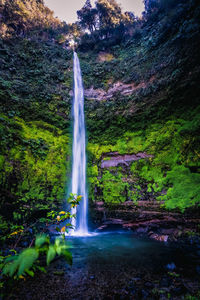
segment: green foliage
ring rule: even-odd
[[[65,194],[66,176],[69,170],[70,141],[69,137],[70,111],[70,97],[69,92],[72,86],[71,59],[71,52],[53,43],[38,42],[36,33],[34,40],[23,38],[0,41],[0,59],[1,63],[0,86],[0,133],[1,137],[0,144],[0,193],[1,201],[0,210],[5,219],[21,222],[25,220],[45,216],[47,211],[56,207],[61,204]],[[30,10],[34,4],[34,0],[30,4]],[[25,0],[24,5],[28,5]]]
[[[108,47],[111,45],[119,43],[123,39],[123,35],[128,34],[129,29],[134,27],[135,23],[135,15],[131,12],[127,12],[123,13],[121,8],[119,4],[114,0],[99,0],[95,2],[95,8],[92,8],[91,4],[89,0],[87,0],[81,10],[77,11],[80,26],[84,30],[89,30],[91,34],[85,33],[81,38],[80,48],[85,49],[89,48],[91,49],[105,46]]]
[[[50,246],[47,253],[47,265],[49,265],[51,261],[55,258],[56,254],[56,251],[54,246]]]
[[[31,268],[34,263],[38,258],[39,254],[38,251],[33,248],[28,248],[30,249],[25,249],[22,253],[17,256],[12,256],[6,259],[5,262],[5,266],[3,269],[3,275],[7,275],[11,277],[13,277],[15,273],[16,273],[18,277],[22,275]]]
[[[172,277],[180,277],[180,275],[174,272],[168,272],[168,274]]]
[[[41,248],[44,244],[49,243],[49,237],[47,235],[43,234],[38,236],[37,237],[35,241],[35,247],[37,248]]]
[[[6,235],[5,237],[7,230],[8,232],[9,225],[6,221],[1,215],[0,217],[0,235],[1,233],[0,238],[0,240],[4,240],[6,239]]]
[[[95,195],[95,188],[101,189],[103,194],[102,198],[107,202],[122,202],[130,198],[136,203],[143,194],[140,188],[146,184],[146,193],[154,194],[157,199],[165,202],[166,209],[173,209],[178,207],[182,211],[186,208],[200,203],[199,192],[200,181],[199,168],[199,139],[197,133],[199,126],[198,120],[199,116],[198,107],[193,113],[193,117],[187,120],[181,118],[174,120],[173,118],[161,123],[151,123],[145,130],[132,131],[128,131],[121,136],[112,139],[113,144],[104,141],[105,145],[90,142],[88,145],[89,157],[89,171],[88,173],[90,185],[90,196],[93,200],[99,196]],[[131,165],[130,170],[127,170],[122,177],[117,167],[113,171],[103,171],[102,182],[100,179],[100,174],[99,167],[103,159],[108,158],[105,154],[111,152],[117,152],[121,154],[129,154],[133,153],[144,152],[152,155],[152,157],[135,161]],[[126,182],[122,178],[126,178],[129,173],[130,183]]]
[[[109,28],[110,29],[114,26],[118,25],[121,22],[123,15],[120,7],[115,0],[98,0],[96,4],[97,10],[98,10],[99,18],[100,25],[99,25],[101,29]]]
[[[165,180],[169,186],[171,185],[168,190],[166,195],[162,198],[165,200],[166,206],[168,208],[172,208],[179,207],[183,210],[187,207],[193,206],[196,204],[200,204],[200,195],[199,191],[200,181],[200,174],[193,173],[187,168],[183,166],[176,166],[170,171],[168,171]]]
[[[96,165],[90,165],[90,163],[87,169],[87,175],[89,183],[89,193],[90,197],[94,202],[95,198],[95,194],[94,192],[97,187],[100,187],[100,183],[98,179],[98,166]]]
[[[81,27],[84,29],[88,29],[90,32],[91,33],[96,29],[97,25],[97,10],[93,8],[92,7],[90,0],[86,0],[85,4],[81,10],[77,11],[78,18],[80,22]]]
[[[42,264],[44,256],[46,256],[46,262],[47,266],[54,260],[56,256],[60,256],[64,257],[68,264],[72,265],[72,255],[69,250],[70,247],[67,244],[65,240],[65,232],[67,232],[67,229],[72,228],[71,222],[67,223],[64,221],[71,219],[77,216],[71,214],[70,212],[62,211],[58,213],[54,211],[52,211],[47,214],[47,218],[45,220],[47,227],[49,222],[55,226],[56,224],[58,229],[57,231],[61,233],[61,237],[56,237],[53,243],[50,240],[50,236],[46,234],[41,234],[37,235],[35,239],[35,243],[34,247],[24,249],[19,255],[14,249],[10,250],[10,254],[6,256],[0,256],[0,267],[3,276],[0,284],[3,288],[3,286],[7,277],[11,277],[14,279],[24,278],[24,276],[28,275],[34,278],[35,271],[39,271],[46,272],[46,270]],[[70,204],[70,208],[77,206],[83,196],[71,194],[68,200]],[[15,225],[12,229],[18,230],[10,234],[10,236],[18,234],[19,232],[26,233],[24,227]],[[61,223],[65,222],[65,226],[63,228],[58,227]],[[16,247],[20,239],[19,238],[15,245]]]
[[[9,116],[9,117],[20,116],[28,121],[33,120],[42,120],[61,128],[66,128],[66,124],[69,124],[70,100],[69,92],[73,85],[72,83],[71,64],[72,53],[54,44],[49,44],[23,39],[12,40],[8,43],[0,42],[0,47],[6,51],[0,51],[1,67],[4,71],[0,75],[0,111]],[[15,55],[13,55],[13,47],[15,47]]]
[[[11,1],[1,1],[0,12],[2,16],[2,23],[0,28],[0,32],[3,37],[6,38],[12,37],[13,35],[26,34],[32,31],[32,35],[37,33],[39,36],[39,30],[43,29],[45,33],[50,35],[55,35],[56,29],[59,31],[59,27],[61,27],[61,23],[58,19],[53,16],[53,12],[49,8],[45,6],[43,1],[39,1],[35,0],[30,1],[24,0],[25,1],[17,0]]]
[[[10,122],[5,116],[6,123],[1,125],[3,138],[2,150],[7,154],[1,158],[1,171],[0,183],[3,188],[14,193],[18,201],[18,211],[15,210],[15,215],[18,213],[24,212],[24,217],[31,214],[31,211],[43,210],[46,211],[49,207],[53,207],[53,201],[56,199],[60,204],[64,196],[66,180],[66,171],[69,166],[66,161],[66,158],[69,153],[69,136],[62,134],[62,131],[53,126],[41,121],[25,123],[21,118],[15,118]],[[11,125],[9,131],[7,129],[7,124]],[[17,132],[12,126],[19,128]],[[14,175],[15,181],[12,179]],[[40,203],[36,202],[40,199]],[[27,211],[27,206],[30,209]]]
[[[188,294],[185,296],[185,300],[198,300],[200,296],[200,291],[199,293],[198,291],[197,296],[193,296]]]
[[[64,256],[67,262],[71,265],[72,263],[72,256],[70,252],[68,250],[69,248],[63,240],[64,239],[59,239],[58,237],[55,241],[54,245],[49,247],[47,254],[47,265],[49,265],[51,261],[55,258],[56,254],[60,256]]]
[[[49,236],[44,234],[36,237],[35,246],[34,248],[28,248],[22,251],[19,255],[17,254],[8,257],[4,259],[2,274],[5,276],[13,277],[16,279],[27,274],[33,277],[35,270],[43,270],[39,263],[40,263],[38,259],[42,255],[46,254],[46,261],[48,265],[53,261],[56,255],[64,257],[69,264],[72,264],[72,257],[69,251],[69,247],[64,240],[60,238],[56,238],[55,242],[51,245]]]
[[[101,181],[103,192],[103,198],[106,203],[116,204],[119,203],[123,203],[125,200],[126,202],[127,193],[126,188],[127,190],[127,183],[123,181],[122,174],[112,175],[113,174],[108,171],[105,171],[103,174],[102,179],[102,183]]]
[[[139,184],[135,184],[131,186],[129,184],[127,188],[128,190],[128,195],[129,199],[135,203],[136,205],[139,199],[140,201],[141,193],[141,186]]]
[[[65,221],[71,220],[72,218],[76,218],[76,215],[72,214],[68,211],[62,211],[58,213],[56,211],[52,211],[47,214],[47,216],[49,219],[46,219],[52,223],[56,224],[56,231],[62,234],[64,239],[64,237],[66,232],[68,233],[69,231],[69,229],[73,229],[73,227],[71,223],[66,223]],[[71,209],[77,207],[79,204],[82,198],[82,196],[80,195],[76,195],[71,193],[67,201],[69,204],[71,208]],[[63,227],[63,221],[65,225]],[[58,226],[61,224],[62,227]]]

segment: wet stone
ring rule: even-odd
[[[142,279],[139,277],[135,277],[131,279],[134,281],[140,281]]]
[[[167,277],[163,277],[160,282],[160,287],[169,287],[171,285],[172,281],[171,279]]]
[[[199,276],[200,274],[200,265],[197,265],[196,267],[196,271]]]
[[[148,299],[149,295],[149,292],[143,289],[141,292],[142,298],[143,299]]]
[[[172,262],[166,265],[166,269],[170,270],[171,271],[175,270],[176,269],[176,265]]]
[[[145,287],[150,288],[154,288],[154,284],[151,282],[147,282],[143,285],[145,285]]]
[[[178,286],[177,286],[172,289],[172,293],[177,296],[179,296],[187,292],[187,290],[182,284]]]

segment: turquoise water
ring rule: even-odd
[[[177,290],[181,295],[186,293],[183,282],[191,279],[198,280],[198,275],[196,271],[196,267],[198,263],[198,259],[194,258],[193,251],[191,248],[169,244],[154,241],[147,238],[142,238],[137,236],[130,232],[109,232],[87,237],[72,237],[68,238],[70,242],[73,256],[73,264],[71,268],[67,267],[67,273],[69,276],[69,282],[70,290],[69,299],[155,299],[152,291],[164,288],[165,293],[171,291],[176,294]],[[171,275],[168,273],[176,273]]]
[[[196,249],[189,245],[187,246],[182,243],[173,245],[154,241],[147,238],[137,236],[130,232],[116,232],[106,232],[98,235],[94,235],[86,237],[79,237],[71,236],[66,238],[71,246],[71,250],[73,257],[73,262],[72,266],[67,265],[64,259],[56,260],[50,267],[47,274],[42,273],[34,279],[21,284],[14,299],[29,299],[36,300],[40,299],[45,300],[53,299],[64,300],[130,300],[141,300],[168,299],[175,300],[184,299],[183,295],[196,293],[200,289],[198,267],[200,264],[198,246]]]
[[[86,237],[70,237],[69,240],[72,248],[73,258],[73,265],[82,264],[91,270],[97,266],[103,270],[107,269],[112,270],[120,267],[120,265],[129,269],[133,268],[134,269],[144,268],[152,272],[161,272],[166,269],[167,264],[174,263],[176,268],[181,267],[188,270],[187,267],[187,261],[191,267],[191,262],[187,257],[185,251],[181,251],[180,249],[164,243],[154,241],[147,238],[141,238],[136,236],[132,233],[122,232],[108,232]]]
[[[196,269],[198,263],[198,258],[194,258],[193,251],[190,246],[186,247],[158,242],[143,237],[139,237],[130,232],[106,232],[101,234],[87,237],[68,237],[73,257],[73,263],[72,267],[67,266],[66,270],[68,286],[68,295],[66,299],[161,299],[153,293],[160,291],[168,298],[168,293],[175,295],[173,299],[178,299],[188,292],[184,286],[184,282],[198,281],[198,276]]]

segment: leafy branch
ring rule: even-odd
[[[47,214],[46,224],[48,227],[49,222],[56,225],[56,231],[61,233],[61,236],[56,238],[54,242],[52,243],[48,234],[43,233],[36,236],[32,241],[28,248],[24,249],[19,255],[14,249],[10,250],[10,254],[6,256],[0,256],[0,269],[4,277],[12,277],[13,279],[17,279],[24,278],[24,276],[28,275],[32,277],[35,275],[35,271],[41,271],[46,272],[45,266],[41,265],[42,260],[46,255],[46,263],[47,267],[56,257],[64,257],[68,264],[72,265],[72,255],[66,242],[65,237],[65,233],[70,229],[74,227],[71,224],[70,220],[76,216],[67,211],[62,211],[58,213],[54,211],[52,211]],[[77,196],[71,193],[68,201],[70,205],[70,209],[76,207],[80,202],[82,196]],[[20,227],[9,235],[14,236],[20,234],[24,232],[21,227]],[[68,222],[63,227],[63,224],[66,220]],[[34,248],[32,245],[35,239]]]

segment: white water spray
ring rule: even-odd
[[[73,64],[74,74],[74,87],[73,110],[73,147],[73,151],[72,174],[72,184],[71,193],[82,196],[82,200],[77,208],[73,208],[71,212],[72,214],[76,214],[76,220],[74,217],[72,220],[72,224],[74,227],[74,231],[70,234],[83,236],[88,235],[87,212],[88,203],[87,199],[86,184],[86,153],[85,146],[86,142],[85,135],[85,129],[84,106],[84,92],[81,73],[80,64],[78,57],[76,52],[74,52],[74,60]]]

